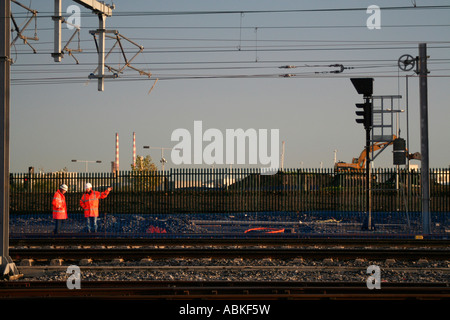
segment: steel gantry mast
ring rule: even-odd
[[[18,277],[19,275],[17,268],[9,255],[9,191],[10,187],[9,178],[9,144],[10,122],[10,69],[11,65],[10,46],[10,20],[10,0],[0,1],[0,96],[0,111],[1,115],[0,126],[0,194],[0,239],[1,243],[0,262],[0,278],[10,277]]]
[[[115,7],[93,0],[73,0],[74,2],[83,6],[93,11],[93,13],[98,15],[99,21],[99,27],[95,32],[98,36],[98,62],[97,75],[90,77],[94,77],[98,79],[98,91],[104,91],[104,78],[109,76],[104,76],[105,60],[105,37],[106,31],[105,27],[106,21],[106,17],[112,16],[112,11]],[[54,14],[53,18],[54,22],[54,53],[52,54],[55,62],[60,62],[64,54],[64,53],[61,49],[61,26],[64,19],[62,16],[62,0],[54,0]]]
[[[75,2],[91,10],[98,16],[99,22],[98,29],[89,31],[90,34],[93,35],[98,55],[98,67],[87,77],[90,79],[97,79],[98,83],[98,91],[104,91],[104,81],[107,77],[113,79],[118,78],[125,68],[130,68],[136,71],[141,75],[146,75],[149,79],[152,74],[134,67],[130,64],[144,49],[144,48],[121,34],[116,30],[106,30],[106,18],[112,16],[112,11],[115,7],[114,5],[110,6],[101,2],[90,0],[72,0]],[[80,30],[79,26],[73,26],[78,28],[70,39],[66,46],[61,51],[61,23],[68,23],[61,15],[61,0],[55,0],[55,9],[53,18],[54,22],[54,53],[51,54],[56,62],[60,62],[66,50],[70,56],[73,50],[66,49],[68,45],[73,38]],[[105,64],[105,61],[116,46],[118,46],[125,61],[124,65],[119,68],[114,68]],[[123,45],[123,40],[137,48],[139,50],[129,60],[126,54]],[[112,48],[106,53],[106,49],[105,42],[106,38],[117,40]],[[105,68],[112,73],[113,74],[105,74]]]
[[[0,278],[12,278],[20,276],[19,271],[9,255],[9,195],[10,184],[9,179],[10,151],[9,144],[10,140],[9,136],[10,130],[10,69],[12,61],[10,53],[11,42],[10,44],[11,20],[11,0],[4,0],[0,2],[0,118],[0,214]],[[101,2],[94,0],[72,0],[75,2],[91,10],[99,16],[99,29],[97,30],[100,37],[100,48],[99,53],[104,53],[105,31],[105,20],[107,16],[111,16],[113,7],[107,5]],[[61,49],[61,24],[64,20],[61,15],[61,0],[54,0],[54,52],[52,55],[56,62],[60,62],[63,55]],[[99,54],[99,72],[98,76],[99,86],[99,90],[103,91],[103,86],[104,54]],[[21,30],[16,30],[19,34]]]

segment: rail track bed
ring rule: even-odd
[[[81,259],[92,259],[101,260],[117,258],[128,259],[138,259],[147,258],[156,259],[179,258],[252,258],[256,259],[267,258],[283,259],[296,258],[308,258],[321,259],[328,258],[351,259],[389,259],[416,260],[420,259],[441,260],[450,260],[450,243],[446,241],[379,241],[319,240],[292,240],[280,239],[252,240],[215,240],[211,239],[195,240],[180,239],[176,240],[130,239],[94,239],[44,239],[22,240],[13,242],[10,251],[11,257],[16,260],[27,259],[64,259],[68,260]]]
[[[382,259],[397,258],[413,260],[423,259],[444,260],[450,259],[450,252],[446,250],[411,249],[409,250],[387,249],[376,249],[366,248],[362,249],[314,248],[207,248],[153,248],[149,247],[109,248],[61,248],[55,247],[53,248],[41,248],[11,249],[10,252],[11,257],[16,260],[27,259],[54,259],[58,258],[68,260],[91,259],[101,260],[117,258],[128,259],[135,259],[149,258],[153,259],[190,257],[195,258],[209,257],[210,258],[274,258],[283,259],[300,257],[320,259],[329,258],[352,259]]]
[[[295,299],[302,300],[341,299],[345,300],[352,299],[387,300],[392,298],[409,300],[434,299],[443,299],[448,300],[450,295],[450,289],[448,285],[439,283],[435,284],[412,283],[396,284],[382,284],[382,290],[369,290],[365,284],[348,282],[309,283],[305,282],[253,281],[249,282],[245,281],[208,281],[204,282],[192,281],[92,281],[82,282],[80,289],[69,290],[65,281],[28,281],[26,282],[0,282],[0,298],[5,299],[50,298],[61,298],[72,299],[76,298],[101,299],[108,299],[113,300],[118,299],[133,300],[137,299],[160,300],[190,300],[194,299],[209,300],[264,300]]]
[[[14,300],[33,299],[62,299],[144,301],[264,300],[277,301],[306,300],[310,301],[363,300],[441,301],[450,299],[450,254],[448,241],[396,241],[301,240],[252,240],[248,241],[228,240],[212,240],[116,239],[29,239],[13,241],[9,253],[24,276],[17,281],[0,282],[0,299]],[[381,290],[371,290],[367,288],[368,268],[371,264],[381,267]],[[81,289],[68,290],[67,283],[69,277],[68,266],[79,266],[81,274]]]

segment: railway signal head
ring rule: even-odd
[[[368,100],[367,99],[365,103],[357,103],[356,106],[359,109],[363,109],[360,111],[355,111],[356,115],[361,116],[363,117],[361,118],[357,118],[356,121],[358,123],[363,124],[366,129],[371,128],[373,123],[372,108],[372,103]]]
[[[372,96],[373,92],[373,83],[374,79],[372,78],[350,78],[351,81],[358,93],[358,94],[362,94],[364,97],[368,97]]]

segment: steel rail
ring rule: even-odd
[[[86,258],[100,260],[115,258],[131,259],[154,258],[204,258],[208,257],[215,258],[276,258],[280,259],[301,257],[306,258],[322,259],[329,258],[352,259],[362,258],[375,259],[380,259],[397,258],[405,260],[430,259],[435,260],[450,260],[450,252],[447,248],[443,249],[401,249],[379,248],[282,248],[276,247],[254,248],[249,247],[231,248],[210,247],[198,248],[178,248],[174,247],[168,248],[143,247],[131,248],[56,248],[10,248],[10,257],[15,260],[26,259],[82,259]]]
[[[269,300],[286,299],[302,300],[327,299],[356,299],[383,300],[420,299],[450,300],[450,286],[445,283],[424,283],[383,284],[379,290],[369,290],[364,283],[351,282],[347,283],[333,282],[322,283],[282,282],[268,281],[254,282],[238,281],[234,282],[228,281],[103,281],[83,281],[80,289],[69,290],[65,281],[51,281],[47,282],[35,281],[20,281],[18,282],[0,282],[0,299],[54,298],[71,299],[77,298],[92,299],[119,299],[132,300],[137,299],[156,300],[178,300],[195,299],[212,300],[235,299]]]
[[[56,237],[52,235],[34,235],[34,237],[10,238],[10,246],[48,246],[56,244],[62,246],[85,245],[105,245],[109,246],[118,245],[164,245],[162,246],[175,245],[212,245],[210,246],[225,245],[241,246],[256,245],[285,246],[305,246],[309,245],[332,246],[373,246],[371,247],[383,246],[422,247],[445,247],[450,248],[450,240],[432,239],[373,239],[369,237],[360,239],[356,238],[324,237],[300,238],[257,237],[253,238],[215,238],[187,237],[172,238],[158,237],[152,238],[134,237],[130,238],[102,237],[101,235],[94,237],[84,237],[77,235],[69,235]]]

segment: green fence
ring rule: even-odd
[[[175,169],[154,172],[138,171],[111,173],[14,173],[10,175],[10,210],[11,214],[51,213],[52,197],[62,182],[70,186],[66,198],[69,213],[82,212],[79,203],[84,190],[85,183],[90,182],[95,190],[102,191],[110,186],[114,189],[107,198],[101,201],[100,211],[107,213],[131,213],[135,214],[158,213],[221,213],[244,212],[300,212],[323,211],[356,212],[366,210],[365,197],[365,173],[339,172],[327,169],[287,169],[274,175],[261,175],[259,169],[214,169]],[[420,172],[389,169],[377,169],[372,171],[372,212],[421,212],[421,195]],[[440,213],[450,212],[450,173],[448,169],[431,169],[430,174],[430,211]]]

